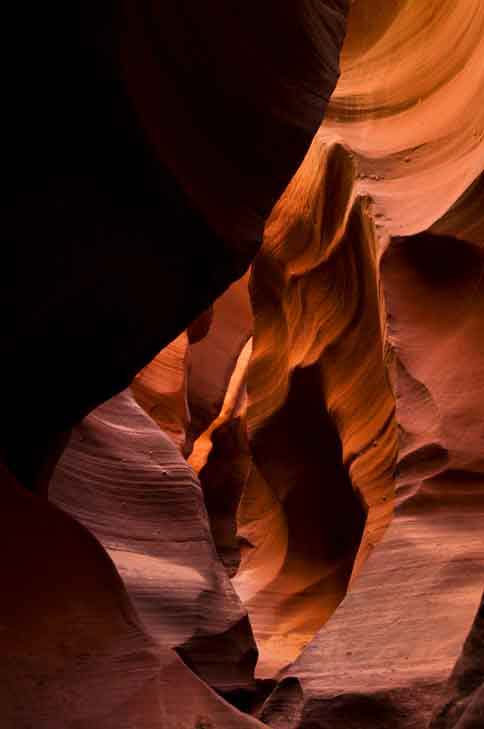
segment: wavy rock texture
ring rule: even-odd
[[[244,273],[260,244],[266,216],[298,167],[319,125],[338,76],[339,53],[345,29],[348,0],[246,3],[96,3],[89,1],[63,7],[8,8],[3,19],[2,64],[11,69],[3,87],[2,173],[7,185],[2,201],[0,372],[4,388],[0,434],[3,504],[0,529],[2,582],[0,687],[1,723],[7,728],[148,729],[255,726],[259,723],[230,707],[189,670],[168,646],[176,645],[183,658],[221,690],[250,683],[254,650],[245,614],[216,558],[197,481],[173,444],[126,394],[79,427],[56,475],[56,494],[75,519],[45,500],[51,474],[73,427],[106,400],[125,390],[139,372]],[[141,375],[138,389],[148,410],[161,401],[174,407],[173,432],[182,440],[187,418],[178,405],[189,384],[182,362],[175,357],[167,391],[152,385],[157,362]],[[173,570],[162,555],[160,526],[152,524],[163,508],[167,552],[179,566],[175,595],[161,597],[162,610],[155,605],[153,591]],[[144,446],[164,450],[180,482],[170,485]],[[109,548],[130,588],[140,619],[102,542]],[[171,519],[175,496],[187,522],[177,529]],[[223,669],[206,645],[221,640],[214,654],[228,657]],[[193,600],[177,605],[178,588]],[[99,537],[99,542],[79,522],[84,520]]]
[[[483,651],[481,609],[465,642],[482,593],[484,477],[482,466],[482,353],[480,325],[482,317],[482,221],[481,198],[483,158],[481,123],[483,11],[480,3],[421,3],[409,1],[397,4],[354,2],[342,62],[343,72],[322,130],[330,145],[342,140],[351,150],[357,171],[353,194],[372,196],[372,216],[376,224],[381,279],[385,296],[386,332],[392,351],[389,370],[396,398],[400,440],[395,517],[384,537],[351,585],[351,590],[333,617],[295,661],[280,674],[278,686],[263,706],[259,717],[272,727],[315,729],[343,726],[353,729],[420,729],[427,726],[452,729],[483,726],[482,671]]]
[[[130,386],[136,400],[165,433],[170,437],[184,455],[192,449],[187,442],[187,432],[191,422],[191,409],[189,405],[189,380],[192,368],[193,345],[206,338],[211,328],[213,317],[213,311],[211,306],[189,325],[186,331],[181,334],[158,354],[147,366],[137,374]],[[230,290],[220,300],[230,297]]]
[[[218,729],[262,726],[259,722],[242,714],[224,702],[187,668],[174,652],[154,641],[139,620],[114,565],[100,544],[80,523],[39,496],[28,492],[1,466],[4,522],[0,539],[4,563],[4,580],[12,589],[4,592],[0,608],[1,629],[2,681],[0,685],[1,722],[4,729],[26,729],[33,726],[43,729],[56,729],[60,726],[75,729],[80,726],[127,729],[134,726],[152,729],[173,729],[212,726]],[[28,538],[19,539],[19,521],[35,545],[33,550]]]
[[[6,50],[5,66],[16,70],[15,84],[5,84],[4,176],[9,182],[2,219],[1,371],[4,388],[0,434],[2,594],[0,609],[0,699],[3,727],[51,729],[234,729],[268,726],[278,729],[479,729],[484,726],[482,593],[484,490],[481,321],[484,307],[482,194],[484,158],[483,84],[484,8],[478,0],[353,0],[340,77],[325,123],[314,138],[337,77],[348,0],[245,3],[92,3],[65,11],[33,10],[28,21],[13,7],[6,33],[23,47]],[[259,247],[265,222],[264,242],[251,272],[249,301],[245,272]],[[242,714],[222,696],[258,717]]]
[[[134,380],[131,388],[137,401],[186,456],[196,442],[189,461],[199,475],[210,520],[211,531],[219,554],[232,577],[240,560],[235,516],[250,460],[244,420],[240,416],[246,402],[245,391],[247,367],[251,349],[250,335],[253,327],[253,320],[247,287],[248,276],[236,282],[216,301],[212,312],[207,313],[191,324],[187,331],[162,351]]]
[[[136,400],[157,424],[163,432],[169,436],[186,457],[191,451],[194,441],[218,415],[223,403],[229,380],[237,359],[252,330],[252,313],[248,296],[246,275],[236,282],[206,311],[190,324],[187,329],[165,348],[136,376],[131,385]]]
[[[397,418],[402,431],[395,517],[381,544],[376,548],[336,614],[281,678],[279,686],[266,704],[260,717],[272,727],[322,727],[343,725],[358,729],[380,728],[415,729],[427,726],[434,713],[455,718],[462,710],[449,701],[453,692],[467,701],[479,682],[479,641],[473,640],[473,657],[460,660],[464,680],[454,679],[450,691],[445,683],[459,654],[482,593],[484,490],[481,443],[484,436],[478,391],[482,357],[478,333],[471,328],[479,326],[484,290],[481,281],[483,259],[476,249],[466,250],[466,244],[420,237],[398,240],[388,249],[382,263],[382,277],[386,291],[389,334],[397,359],[394,378],[397,401]],[[435,726],[453,727],[461,725],[440,717]],[[441,702],[452,705],[439,710]],[[438,248],[439,266],[434,265]]]
[[[188,366],[189,354],[189,343],[188,334],[184,332],[158,354],[135,378],[131,386],[135,399],[157,424],[164,433],[170,436],[177,447],[183,452],[185,448],[186,433],[190,417],[187,399]]]
[[[33,12],[27,29],[21,11],[13,8],[5,23],[7,37],[23,37],[27,52],[18,59],[15,83],[5,86],[6,129],[2,151],[8,188],[4,203],[2,311],[6,311],[2,349],[3,380],[11,382],[0,441],[2,458],[24,483],[37,488],[38,473],[48,462],[46,454],[70,427],[101,402],[128,386],[135,375],[174,339],[232,283],[244,274],[261,241],[265,219],[302,159],[321,120],[338,75],[339,52],[345,29],[347,0],[280,5],[268,0],[257,9],[214,0],[209,6],[125,3],[100,7],[90,0],[64,13]],[[29,410],[44,413],[42,435],[26,429],[22,415]],[[30,352],[37,351],[36,378],[44,388],[34,387],[30,369]],[[31,128],[32,109],[39,109],[34,132]],[[7,66],[9,46],[3,45]]]
[[[233,583],[248,609],[259,647],[258,676],[268,678],[297,655],[342,600],[352,574],[357,572],[392,517],[392,477],[396,454],[394,406],[385,368],[381,316],[383,308],[378,286],[375,234],[368,210],[368,201],[353,194],[355,172],[351,157],[342,145],[325,146],[325,137],[317,137],[307,158],[268,221],[264,246],[256,261],[251,284],[255,323],[252,357],[248,363],[245,349],[236,365],[221,414],[197,442],[190,460],[200,475],[217,547],[231,575],[239,559],[238,547],[243,539],[242,559]],[[341,206],[336,208],[327,201],[336,188],[341,191]]]
[[[343,138],[358,158],[361,167],[359,189],[371,194],[376,204],[376,215],[390,235],[411,235],[427,229],[441,218],[482,172],[484,160],[484,113],[479,102],[482,94],[483,77],[481,61],[484,41],[484,9],[478,0],[466,2],[402,0],[389,4],[379,0],[357,0],[352,4],[348,33],[342,55],[342,74],[324,125],[326,130]]]
[[[51,487],[51,499],[61,508],[75,517],[97,537],[115,563],[138,612],[150,635],[161,644],[177,650],[201,677],[221,691],[250,687],[256,655],[255,647],[246,615],[223,569],[218,562],[209,531],[201,490],[195,475],[172,442],[137,405],[128,390],[99,408],[77,427],[57,467]]]
[[[223,405],[231,377],[240,354],[252,333],[253,319],[247,287],[248,274],[232,285],[215,303],[213,309],[213,316],[207,336],[199,338],[191,347],[188,387],[188,396],[190,415],[189,438],[191,451],[193,443],[213,422],[219,415]]]
[[[218,553],[230,576],[233,577],[239,568],[241,555],[237,515],[239,504],[252,464],[246,428],[247,386],[248,367],[252,351],[252,339],[249,339],[240,353],[231,376],[219,415],[196,441],[189,462],[198,473],[202,487],[209,517],[211,530]]]
[[[342,600],[357,560],[357,570],[391,518],[393,468],[396,455],[396,434],[393,399],[385,370],[376,261],[376,241],[368,209],[368,201],[352,193],[355,174],[352,158],[342,145],[325,145],[324,137],[317,137],[298,173],[272,213],[266,228],[264,245],[254,267],[251,286],[255,320],[253,354],[249,368],[247,426],[255,465],[240,505],[241,534],[252,544],[234,582],[249,611],[261,652],[259,674],[268,676],[292,659]],[[268,531],[267,517],[258,516],[270,511],[274,526]],[[273,529],[279,534],[268,553],[267,540],[275,540]]]

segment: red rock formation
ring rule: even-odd
[[[215,0],[200,4],[183,1],[172,4],[124,0],[121,24],[121,56],[125,78],[138,115],[152,145],[182,185],[191,200],[222,238],[239,251],[259,238],[266,217],[302,159],[317,127],[338,73],[337,60],[344,31],[347,0],[305,0],[299,4],[278,0],[266,0],[258,6]]]
[[[240,535],[237,523],[237,513],[243,490],[252,466],[252,461],[247,437],[246,420],[247,396],[246,392],[248,365],[252,351],[251,338],[245,345],[238,358],[231,377],[220,413],[207,429],[196,441],[189,462],[199,475],[209,516],[212,535],[219,555],[227,569],[230,576],[234,576],[240,564]]]
[[[278,686],[260,711],[260,718],[272,727],[310,729],[344,726],[353,729],[420,729],[427,726],[457,729],[482,726],[482,636],[480,612],[458,658],[481,596],[484,553],[482,526],[483,503],[481,374],[482,220],[480,197],[483,160],[479,100],[482,89],[481,65],[483,12],[479,3],[401,3],[389,4],[355,2],[343,57],[343,73],[322,131],[329,140],[342,139],[351,150],[358,171],[354,193],[372,195],[386,310],[386,333],[393,352],[389,365],[397,404],[396,417],[401,434],[395,519],[352,585],[344,603],[297,660],[280,674]],[[458,40],[449,52],[448,40],[459,25]]]
[[[436,713],[434,720],[431,724],[431,729],[471,729],[482,724],[482,718],[484,702],[483,690],[484,682],[483,657],[484,653],[483,603],[482,600],[470,633],[463,647],[462,652],[445,689],[443,705]]]
[[[385,255],[382,266],[389,320],[389,336],[398,359],[394,378],[397,401],[397,419],[402,430],[396,512],[394,521],[357,579],[342,606],[296,662],[283,673],[279,685],[262,710],[261,719],[274,727],[323,727],[342,724],[359,729],[395,727],[405,729],[427,726],[433,714],[437,712],[436,727],[460,727],[458,716],[475,700],[470,717],[479,703],[481,649],[479,620],[449,684],[445,683],[460,652],[482,592],[484,485],[481,444],[483,436],[480,397],[476,397],[482,358],[479,331],[484,290],[481,283],[483,261],[481,252],[463,243],[424,235],[394,242]]]
[[[188,384],[188,397],[191,420],[189,431],[190,444],[209,427],[220,413],[234,368],[241,351],[252,333],[253,319],[247,288],[248,276],[245,276],[230,287],[214,304],[213,317],[208,335],[194,343],[191,349],[190,368]]]
[[[246,615],[223,569],[216,558],[209,530],[200,487],[194,474],[175,446],[137,405],[128,390],[99,408],[76,428],[56,471],[51,487],[51,497],[54,503],[75,517],[97,537],[116,565],[141,619],[152,637],[161,645],[177,649],[201,677],[220,690],[229,691],[250,686],[256,655],[255,647]]]
[[[476,64],[480,45],[481,9],[473,5],[473,27],[466,25],[456,53],[433,74],[416,74],[425,47],[425,68],[442,56],[442,42],[464,13],[463,7],[371,4],[355,2],[343,56],[344,71],[322,131],[298,173],[272,213],[252,280],[255,321],[254,353],[248,368],[248,413],[244,397],[245,365],[241,362],[222,413],[196,444],[192,461],[203,477],[216,542],[230,569],[237,558],[234,520],[239,497],[238,534],[244,543],[242,561],[233,583],[249,609],[261,652],[259,674],[269,676],[297,653],[340,602],[351,575],[351,593],[336,616],[303,654],[261,714],[271,723],[322,725],[331,720],[339,722],[366,706],[367,719],[354,717],[355,726],[417,725],[429,719],[476,607],[479,589],[473,566],[483,560],[476,529],[480,512],[480,411],[474,397],[480,381],[479,334],[470,322],[479,322],[480,255],[462,241],[480,242],[480,178],[473,182],[482,167],[480,138],[452,105],[443,106],[457,88],[469,100],[480,82]],[[405,634],[385,634],[386,651],[378,650],[362,632],[370,598],[396,620],[405,620]],[[391,477],[396,450],[396,424],[384,367],[388,366],[397,399],[397,422],[401,432],[397,518],[369,568],[363,564],[389,523],[393,504]],[[454,600],[454,563],[466,565],[452,623],[453,641],[444,639],[443,606]],[[351,570],[361,536],[357,502],[350,503],[353,487],[362,497],[369,514],[355,567]],[[400,553],[399,540],[414,542],[406,571],[388,572]],[[427,553],[435,533],[447,541],[447,551],[429,559]],[[346,571],[338,571],[338,554],[331,554],[332,540],[344,553],[347,543]],[[461,530],[451,524],[469,518],[469,542],[460,541]],[[380,258],[388,247],[383,266],[386,307],[379,286]],[[353,685],[362,698],[354,703],[347,670],[361,677]],[[450,572],[440,588],[435,588],[432,571]],[[467,352],[465,369],[450,366],[457,354]],[[392,595],[404,584],[409,595],[395,604]],[[336,648],[360,641],[366,652]],[[253,451],[249,453],[244,435],[246,418]],[[362,678],[364,655],[374,662]],[[433,107],[442,108],[443,118],[430,118]],[[449,133],[436,144],[445,120]],[[405,63],[395,63],[402,47],[406,52]],[[420,648],[418,636],[426,632],[426,648]],[[328,662],[329,673],[321,674],[320,661]],[[468,515],[467,502],[472,503],[477,518]],[[345,638],[346,621],[354,627]],[[465,63],[465,77],[456,73]],[[406,643],[414,634],[412,651]],[[419,588],[412,587],[413,572]]]
[[[301,3],[176,3],[94,3],[89,1],[64,8],[12,8],[6,21],[3,66],[10,71],[3,88],[4,126],[1,169],[7,184],[2,212],[1,373],[5,384],[0,431],[0,453],[4,508],[2,519],[2,592],[8,593],[0,608],[0,719],[5,727],[100,729],[190,729],[258,726],[258,722],[230,707],[182,663],[170,647],[175,645],[186,662],[221,690],[247,684],[254,655],[248,623],[211,544],[197,480],[181,459],[182,503],[193,510],[191,554],[185,554],[176,533],[167,549],[180,563],[177,573],[185,592],[193,597],[177,630],[173,626],[173,603],[159,614],[151,599],[155,583],[174,570],[161,557],[149,507],[174,506],[159,468],[145,451],[134,453],[135,442],[173,448],[128,395],[89,418],[75,434],[56,476],[56,495],[76,520],[44,499],[52,472],[73,427],[104,401],[118,393],[226,289],[245,272],[261,241],[264,221],[305,154],[336,81],[348,0],[305,0]],[[150,378],[156,363],[142,373],[137,393],[149,409],[167,393]],[[130,598],[107,551],[83,525],[84,520],[116,558],[131,593]],[[207,646],[215,635],[227,660],[222,670]],[[185,413],[175,406],[175,434],[183,435]],[[130,519],[125,520],[120,491],[124,485],[129,494]],[[184,393],[186,369],[179,367],[175,391]],[[163,510],[165,526],[176,529]],[[146,424],[140,434],[132,420]],[[131,521],[135,535],[124,533]]]
[[[4,494],[3,525],[0,536],[4,582],[10,588],[2,593],[0,642],[2,679],[0,686],[1,723],[5,728],[25,729],[34,725],[40,729],[83,726],[123,729],[134,726],[150,729],[202,726],[208,720],[213,727],[237,729],[261,726],[258,722],[241,714],[221,700],[183,664],[176,654],[150,637],[133,608],[115,566],[97,540],[77,521],[44,499],[25,491],[2,466]]]
[[[189,347],[188,333],[184,332],[162,350],[134,379],[131,387],[136,400],[166,434],[170,436],[182,453],[185,449],[186,433],[190,417],[187,398]]]
[[[254,349],[248,376],[248,427],[255,467],[240,506],[241,532],[255,547],[243,562],[235,583],[249,610],[262,653],[259,671],[268,676],[294,658],[343,598],[357,558],[359,567],[369,547],[379,539],[391,515],[392,473],[396,451],[394,405],[385,371],[376,265],[375,239],[365,200],[353,194],[354,168],[346,149],[336,144],[325,148],[325,138],[317,136],[302,166],[274,210],[266,228],[265,242],[255,264],[252,283],[255,318]],[[279,547],[264,555],[267,525],[256,522],[268,506],[256,508],[257,500],[271,501],[278,514]],[[331,196],[337,192],[337,207]]]
[[[0,602],[0,725],[10,729],[132,729],[240,729],[266,726],[282,729],[481,729],[484,709],[482,585],[484,489],[481,319],[484,312],[482,187],[484,178],[483,83],[484,8],[479,1],[353,0],[340,79],[322,128],[316,133],[337,75],[348,0],[245,3],[162,3],[124,1],[119,5],[86,3],[51,15],[49,8],[8,19],[6,27],[15,44],[4,63],[16,81],[5,85],[4,177],[9,181],[2,218],[2,421],[0,427],[2,598]],[[248,285],[244,275],[261,244]]]

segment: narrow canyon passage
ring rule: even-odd
[[[66,10],[34,10],[27,24],[21,10],[12,7],[4,67],[13,69],[5,89],[4,173],[1,364],[3,381],[0,464],[5,507],[1,510],[0,729],[484,729],[484,333],[484,69],[484,5],[478,0],[328,0],[180,3],[122,1],[99,6],[89,1]]]

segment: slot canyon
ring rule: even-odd
[[[285,0],[188,2],[86,0],[62,6],[13,6],[4,11],[2,165],[4,180],[2,223],[0,475],[4,502],[0,512],[0,729],[484,729],[484,4],[478,0]]]

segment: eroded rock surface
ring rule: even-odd
[[[1,369],[4,383],[0,451],[4,505],[0,535],[3,583],[0,610],[0,724],[8,729],[256,729],[482,729],[484,723],[483,563],[484,471],[483,389],[484,233],[482,206],[484,156],[483,80],[484,10],[479,0],[377,0],[238,3],[224,2],[162,4],[124,0],[119,6],[88,3],[50,18],[50,9],[8,21],[8,33],[17,43],[4,66],[15,68],[18,81],[5,87],[4,175],[9,182],[2,219],[3,257]],[[318,132],[338,72],[338,55],[345,31],[341,78]]]
[[[295,662],[280,673],[278,686],[264,705],[259,717],[271,726],[297,729],[364,728],[482,727],[482,644],[480,612],[466,641],[482,594],[484,477],[482,467],[482,370],[484,365],[481,342],[482,262],[481,176],[483,161],[478,102],[483,89],[477,58],[483,41],[481,4],[442,4],[406,2],[391,4],[355,2],[343,56],[343,73],[322,131],[330,144],[339,139],[349,146],[357,169],[355,189],[372,197],[371,215],[377,228],[377,256],[384,295],[384,336],[390,347],[387,365],[396,399],[396,419],[399,429],[399,458],[394,520],[352,584],[341,606]],[[458,17],[474,18],[460,27],[459,44],[451,54],[445,41]],[[460,112],[460,103],[476,110],[474,115]]]
[[[3,52],[5,127],[2,137],[2,168],[6,183],[2,209],[1,370],[4,391],[0,437],[2,492],[2,604],[0,608],[0,723],[9,729],[60,729],[195,729],[259,726],[257,721],[229,706],[207,684],[225,691],[251,684],[255,653],[248,621],[213,547],[198,481],[172,443],[126,392],[91,416],[95,408],[126,389],[142,369],[140,401],[153,415],[162,403],[171,434],[182,448],[189,418],[180,403],[187,391],[186,340],[172,362],[170,381],[158,387],[152,359],[186,330],[190,344],[205,334],[192,324],[247,269],[261,242],[265,219],[302,159],[320,122],[338,75],[339,52],[345,30],[347,0],[248,3],[94,3],[89,0],[66,7],[9,7],[4,24]],[[55,497],[76,519],[47,500],[50,477],[73,429],[77,428],[55,477]],[[163,449],[176,476],[171,491],[158,464],[146,450],[148,442],[153,453]],[[172,574],[178,578],[158,606],[153,594]],[[216,634],[222,642],[214,651],[206,645]],[[188,598],[177,604],[177,590]],[[192,670],[173,652],[174,645]],[[171,520],[174,510],[184,524]]]
[[[120,573],[140,617],[150,635],[162,646],[176,649],[204,680],[222,692],[251,687],[256,651],[246,613],[217,558],[209,529],[200,486],[196,477],[174,444],[140,408],[128,390],[96,410],[75,429],[68,446],[59,463],[51,487],[51,499],[90,530],[107,550]]]

